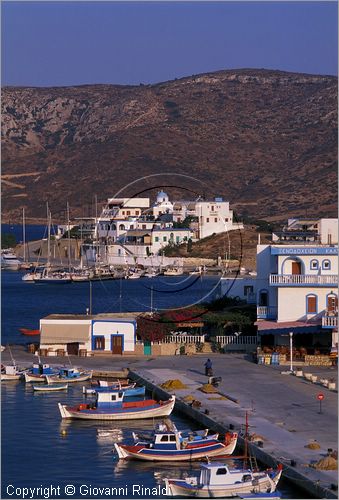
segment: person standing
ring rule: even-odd
[[[212,363],[210,359],[208,357],[208,360],[206,362],[204,366],[205,366],[205,375],[207,376],[211,376],[212,368]]]

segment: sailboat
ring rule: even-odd
[[[25,208],[23,208],[22,211],[22,221],[23,241],[23,261],[20,266],[20,269],[25,270],[31,269],[32,265],[29,261],[29,247],[27,243],[26,242],[26,237],[25,216]],[[27,256],[26,253],[26,246],[27,248]],[[27,282],[27,279],[23,280]]]
[[[50,256],[51,250],[50,246],[51,236],[51,213],[49,210],[47,205],[48,232],[48,237],[47,241],[48,245],[47,252],[47,263],[40,276],[34,276],[34,282],[41,284],[67,284],[72,283],[71,274],[65,271],[52,271],[50,260]]]

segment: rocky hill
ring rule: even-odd
[[[2,88],[2,197],[3,219],[16,217],[24,205],[28,217],[44,217],[44,203],[48,200],[54,215],[63,210],[68,200],[74,215],[90,215],[95,193],[101,202],[141,176],[162,173],[171,175],[150,178],[126,188],[121,194],[131,197],[144,189],[163,185],[171,195],[189,198],[202,191],[206,196],[218,194],[229,200],[238,213],[271,220],[297,216],[332,216],[336,214],[337,186],[337,78],[329,76],[320,76],[264,70],[229,70],[198,75],[153,85],[128,86],[106,85],[48,88]],[[171,172],[193,176],[203,183],[199,183]],[[192,192],[180,191],[179,185]]]

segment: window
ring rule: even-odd
[[[131,213],[128,209],[127,214],[128,217]]]
[[[163,442],[168,442],[168,437],[169,436],[165,435],[161,437],[160,441]]]
[[[214,218],[214,222],[217,223],[218,222],[218,218]]]
[[[260,291],[259,298],[259,306],[268,306],[268,292],[264,290],[262,291]]]
[[[159,237],[156,236],[155,238],[155,242],[159,242]]]
[[[125,211],[122,211],[122,215],[125,215]]]
[[[170,436],[170,441],[172,442],[176,442],[176,437],[173,435]]]
[[[99,336],[94,338],[94,349],[97,350],[104,350],[105,348],[105,337],[101,336]]]
[[[140,211],[139,213],[139,210],[136,210],[135,213],[135,215],[139,215]]]
[[[324,260],[322,263],[322,269],[325,270],[330,270],[331,268],[331,264],[329,260]]]
[[[244,286],[244,296],[249,296],[247,295],[253,293],[253,286],[247,285],[249,286]]]
[[[163,242],[167,242],[167,237],[165,236],[163,236]]]
[[[116,400],[116,395],[111,395],[111,400],[114,401]]]
[[[120,224],[119,229],[120,230],[125,230],[125,226],[122,224]]]
[[[209,222],[209,218],[207,216],[206,221],[208,224]]]
[[[310,269],[313,270],[318,270],[319,266],[319,264],[317,260],[316,259],[312,259],[314,260],[311,260],[310,265]]]
[[[134,225],[132,223],[130,226],[131,231],[133,228],[134,230]]]
[[[214,212],[214,206],[211,206],[211,211]]]
[[[306,304],[306,313],[309,314],[316,314],[317,312],[317,296],[312,294],[313,295],[308,295],[306,298],[307,303]]]
[[[225,222],[228,222],[230,220],[227,218],[225,218]]]
[[[227,472],[226,468],[218,468],[216,472],[216,475],[226,475],[227,473]]]
[[[146,229],[146,224],[142,224],[142,229]]]
[[[180,236],[176,236],[176,243],[179,243],[180,241]]]

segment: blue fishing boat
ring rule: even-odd
[[[59,369],[50,367],[48,364],[45,364],[40,362],[32,365],[34,366],[31,369],[24,373],[25,383],[32,382],[47,382],[47,378],[45,377],[57,375],[59,373]]]
[[[167,425],[162,424],[149,438],[142,436],[142,441],[138,441],[138,436],[134,433],[135,444],[132,445],[115,443],[115,448],[120,459],[135,459],[147,461],[186,461],[199,460],[220,455],[231,455],[235,449],[238,437],[237,433],[226,433],[225,438],[221,441],[218,434],[208,434],[208,429],[201,431],[178,431],[172,422],[170,431]]]
[[[81,371],[73,367],[68,368],[61,368],[58,374],[53,376],[48,376],[47,382],[55,384],[69,382],[67,383],[79,382],[83,382],[88,380],[92,378],[92,371],[86,372]]]
[[[125,401],[124,393],[121,391],[105,391],[103,392],[96,392],[96,402],[89,404],[79,404],[74,407],[58,404],[59,410],[62,418],[94,420],[126,420],[151,418],[169,416],[173,409],[175,402],[175,395],[166,401],[156,401],[152,399],[133,401]]]
[[[140,397],[145,396],[146,389],[143,385],[143,387],[121,388],[122,389],[116,388],[117,389],[110,387],[101,387],[99,386],[95,388],[88,388],[84,386],[83,389],[83,393],[86,395],[96,395],[97,392],[123,392],[125,397]]]

